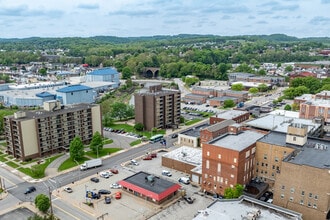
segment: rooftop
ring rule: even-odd
[[[165,154],[162,156],[164,157],[179,161],[180,161],[191,164],[197,166],[202,164],[202,152],[201,148],[196,148],[184,146],[181,147]]]
[[[225,148],[237,151],[241,151],[245,149],[247,147],[251,145],[264,136],[264,134],[254,131],[250,130],[246,130],[237,134],[227,134],[220,137],[212,140],[208,143],[216,146]]]
[[[193,128],[183,132],[179,134],[180,136],[180,134],[189,136],[194,137],[200,137],[200,130],[201,130],[209,126],[209,124],[203,124],[196,127],[193,127]]]
[[[117,70],[113,68],[109,67],[110,68],[104,68],[95,70],[87,74],[90,75],[107,75],[114,74],[118,74]]]
[[[235,121],[230,119],[228,119],[221,122],[217,123],[216,123],[207,127],[204,129],[202,130],[207,130],[211,132],[217,131],[222,129],[223,128],[228,127],[230,125],[235,124]]]
[[[237,100],[238,98],[230,96],[222,96],[220,97],[215,97],[208,100],[212,100],[223,101],[228,100]]]
[[[302,220],[302,214],[283,208],[251,198],[242,196],[238,199],[224,200],[217,200],[210,205],[204,210],[199,211],[199,214],[193,220],[216,220],[220,219],[222,220],[245,219],[252,219],[252,216],[258,212],[259,212],[259,216],[254,219],[263,220]]]
[[[249,112],[245,111],[235,110],[227,110],[229,111],[225,111],[218,114],[217,115],[216,117],[218,118],[227,119],[232,119],[243,115]]]
[[[305,165],[322,169],[329,169],[330,167],[330,145],[329,141],[319,140],[321,139],[308,138],[307,142],[303,147],[303,149],[293,156],[289,157],[288,157],[283,161],[285,161],[299,165]]]
[[[78,84],[76,85],[72,85],[56,90],[57,92],[66,93],[74,92],[78,91],[91,90],[93,89],[90,87]]]
[[[178,190],[180,187],[180,185],[161,178],[142,171],[139,172],[122,180],[124,182],[126,182],[134,185],[142,189],[158,194],[160,194],[172,187],[175,186]],[[152,179],[154,181],[146,181],[148,177]]]
[[[267,114],[274,115],[279,115],[287,117],[298,118],[299,118],[299,112],[291,111],[284,110],[280,109],[276,109],[276,110],[270,112]]]
[[[203,95],[199,94],[189,93],[190,94],[186,94],[185,97],[198,97],[202,98],[209,97],[207,95]]]
[[[321,126],[320,124],[314,123],[309,119],[302,119],[298,118],[288,117],[281,115],[267,115],[263,117],[261,117],[251,121],[245,122],[245,125],[258,128],[267,130],[271,130],[280,132],[285,133],[287,132],[287,127],[292,123],[308,125],[308,132],[314,131],[315,130]]]

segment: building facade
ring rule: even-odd
[[[32,111],[18,112],[11,116],[4,117],[4,127],[8,154],[23,161],[29,159],[47,156],[59,152],[68,151],[71,142],[75,137],[79,136],[84,143],[88,143],[92,140],[93,134],[98,131],[102,135],[102,128],[101,111],[99,105],[83,104],[68,106],[62,109],[59,101],[50,101],[44,103],[44,110]]]
[[[233,129],[231,134],[225,135],[206,143],[202,143],[202,182],[201,187],[203,191],[213,194],[224,195],[225,189],[231,187],[233,187],[237,184],[247,185],[253,177],[254,161],[256,149],[256,141],[265,135],[255,131],[244,131],[236,128],[235,134]]]
[[[71,85],[67,87],[66,87],[56,90],[57,94],[57,99],[61,100],[62,104],[67,105],[75,104],[80,103],[92,103],[95,101],[96,95],[91,87],[86,86],[82,85]]]
[[[114,89],[115,88],[119,87],[120,83],[120,79],[119,74],[116,69],[109,67],[107,68],[103,68],[95,70],[91,72],[86,75],[86,81],[89,82],[102,81],[107,82],[111,82],[115,83],[112,85]]]
[[[176,127],[180,124],[181,95],[180,91],[176,90],[164,90],[160,84],[155,86],[150,86],[149,91],[142,93],[137,93],[134,95],[135,101],[135,123],[143,123],[145,130],[150,130],[153,128],[167,128]]]

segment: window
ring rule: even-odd
[[[308,207],[311,207],[311,203],[309,201],[308,203]]]
[[[209,160],[206,160],[206,169],[209,169]]]
[[[296,137],[293,137],[293,141],[296,141]]]
[[[237,163],[237,158],[234,158],[234,163]]]
[[[312,198],[313,196],[313,194],[311,193],[309,193],[309,198]]]
[[[276,175],[273,173],[270,175],[273,177]]]
[[[294,198],[293,200],[293,197],[290,197],[289,201],[290,199],[290,202],[293,202]]]
[[[279,160],[279,158],[277,157],[275,157],[275,162],[278,162]]]
[[[259,163],[259,162],[257,162],[256,164],[258,167]]]
[[[231,168],[234,169],[235,169],[235,165],[231,165]]]
[[[302,191],[301,194],[303,197],[305,195],[305,191]]]
[[[256,169],[257,174],[258,173],[258,169]]]
[[[221,159],[221,154],[218,154],[218,159]]]
[[[231,174],[231,178],[234,178],[234,176],[235,175]]]
[[[210,156],[210,152],[208,150],[207,152],[207,156]]]
[[[250,151],[247,151],[245,156],[247,159],[250,155]]]
[[[284,194],[281,194],[281,199],[284,199]]]
[[[300,200],[300,205],[303,205],[304,203],[304,201],[302,200]]]
[[[314,198],[316,200],[318,200],[318,195],[315,195]]]
[[[205,178],[208,178],[208,174],[206,172],[204,175]]]
[[[261,166],[264,166],[264,163],[262,163]]]
[[[296,191],[294,190],[296,189],[292,188],[290,189],[291,193],[294,193]]]
[[[218,163],[218,169],[217,167],[219,173],[220,171],[221,173],[221,165],[222,164]]]
[[[272,169],[275,170],[275,165],[274,166],[273,164]]]
[[[313,204],[313,208],[317,209],[317,204]]]
[[[264,154],[264,159],[267,159],[267,154]]]
[[[252,150],[252,154],[254,154],[256,150],[256,147],[253,147]]]
[[[283,184],[281,187],[282,190],[285,190],[285,186]]]

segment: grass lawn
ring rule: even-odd
[[[188,126],[196,123],[202,120],[197,118],[196,118],[191,120],[190,120],[185,123],[186,126]]]
[[[9,161],[8,160],[6,157],[5,159],[6,155],[1,155],[0,157],[0,161],[3,162]]]
[[[77,166],[77,163],[70,158],[67,159],[67,160],[62,163],[58,169],[58,171],[61,171],[69,169],[73,167]],[[85,163],[83,162],[90,159],[86,157],[85,157],[84,157],[81,159],[76,161],[80,164]]]
[[[7,165],[13,168],[16,168],[20,166],[16,163],[11,161],[10,161],[6,163]]]
[[[18,168],[19,171],[23,173],[32,177],[33,178],[41,178],[45,177],[45,170],[49,164],[59,157],[63,155],[64,154],[60,154],[49,158],[44,159],[44,163],[40,164],[34,165],[30,168],[24,168],[22,167]]]
[[[104,139],[103,141],[103,145],[109,144],[113,143],[113,140],[111,139]]]
[[[107,155],[111,155],[109,154],[114,153],[121,150],[121,148],[103,148],[102,151],[98,152],[98,157],[102,157]],[[92,158],[97,158],[97,154],[92,151],[87,151],[89,152],[84,153],[88,156]]]
[[[141,143],[142,141],[139,139],[136,140],[130,143],[130,146],[134,146]]]

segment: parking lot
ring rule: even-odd
[[[74,191],[71,193],[66,192],[62,189],[57,192],[54,192],[54,196],[69,202],[83,211],[97,217],[107,213],[104,217],[104,219],[179,219],[192,219],[198,210],[204,209],[213,201],[211,198],[203,196],[199,192],[199,188],[191,185],[182,184],[182,187],[186,192],[188,196],[193,198],[194,202],[190,204],[186,201],[182,199],[176,200],[172,202],[160,205],[157,205],[125,192],[122,192],[122,198],[117,200],[114,196],[117,191],[121,191],[121,189],[111,189],[110,185],[131,175],[136,172],[143,171],[159,176],[175,183],[178,183],[178,179],[181,177],[187,176],[187,174],[167,168],[161,166],[161,157],[165,152],[158,152],[157,157],[150,160],[142,160],[142,158],[136,158],[139,164],[136,166],[132,165],[128,162],[117,168],[119,172],[106,179],[101,177],[97,173],[90,177],[74,183],[69,185]],[[101,189],[111,190],[110,198],[112,197],[110,204],[106,204],[104,199],[106,195],[102,195],[100,199],[92,200],[95,207],[90,207],[84,203],[86,202],[85,191],[88,190],[96,192]],[[170,177],[162,175],[162,170],[169,170],[173,175]],[[91,177],[98,177],[100,181],[97,183],[90,181]],[[188,207],[189,211],[187,212]]]

